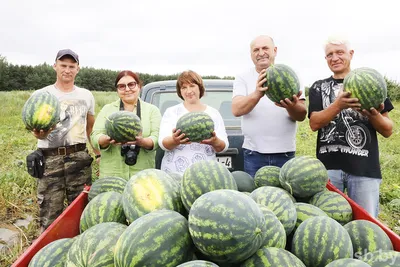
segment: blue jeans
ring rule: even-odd
[[[244,159],[244,171],[254,177],[256,172],[262,167],[267,166],[273,166],[282,167],[284,163],[285,163],[290,159],[295,157],[295,152],[278,153],[270,154],[265,154],[250,150],[246,149],[243,149]]]
[[[345,172],[341,170],[328,170],[328,175],[332,184],[341,191],[344,192],[347,188],[347,193],[349,197],[362,207],[370,214],[376,218],[379,212],[379,194],[381,179],[366,177],[352,175]]]

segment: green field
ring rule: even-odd
[[[0,120],[0,171],[0,227],[13,228],[13,224],[17,219],[24,218],[30,213],[35,219],[28,229],[18,229],[22,234],[17,246],[5,256],[0,256],[0,266],[9,266],[31,243],[38,235],[36,195],[36,181],[26,171],[25,157],[36,147],[36,140],[24,127],[21,118],[21,111],[23,105],[32,92],[26,91],[0,92],[0,99],[4,99]],[[396,127],[400,122],[400,110],[396,109],[389,114],[395,123],[395,128],[392,136],[388,139],[379,137],[380,147],[380,156],[383,175],[383,182],[381,188],[381,212],[379,216],[380,220],[386,224],[397,233],[400,234],[400,214],[393,211],[386,204],[393,199],[400,197],[400,130]],[[316,133],[311,132],[307,120],[299,124],[297,139],[297,155],[315,155]],[[104,105],[117,99],[117,95],[113,92],[94,92],[96,100],[96,113]],[[395,107],[400,103],[394,102]],[[97,166],[93,164],[95,171]]]

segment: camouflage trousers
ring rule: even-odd
[[[92,172],[91,165],[93,158],[89,155],[87,151],[80,151],[64,156],[49,156],[45,158],[45,169],[44,176],[37,180],[37,198],[39,206],[39,210],[40,226],[46,228],[63,212],[65,199],[66,198],[69,205],[82,191],[85,185],[91,185],[91,180]]]

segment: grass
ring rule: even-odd
[[[24,91],[0,92],[0,98],[3,102],[0,120],[0,227],[13,228],[21,233],[21,237],[17,245],[5,255],[0,255],[0,266],[8,266],[16,260],[38,235],[38,209],[36,203],[36,180],[26,172],[25,157],[36,148],[36,140],[24,127],[21,118],[21,112],[23,105],[32,92]],[[379,137],[380,155],[383,177],[381,189],[381,211],[379,219],[400,235],[400,214],[391,210],[387,204],[393,199],[400,198],[400,154],[399,150],[400,144],[400,131],[396,126],[400,124],[400,110],[395,109],[389,114],[395,123],[395,128],[393,135],[388,139]],[[297,155],[315,155],[316,133],[311,131],[307,120],[299,124],[297,139]],[[118,99],[117,95],[113,92],[94,92],[96,103],[96,114],[106,104]],[[26,218],[28,214],[34,216],[34,222],[26,229],[18,229],[12,225],[17,219]],[[93,175],[98,166],[93,164]],[[394,106],[399,106],[400,102],[395,102]]]

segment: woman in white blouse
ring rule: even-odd
[[[161,121],[159,137],[159,145],[165,152],[161,165],[161,170],[171,173],[176,173],[183,174],[187,167],[199,160],[216,160],[216,152],[223,152],[227,150],[229,146],[227,135],[223,119],[219,112],[214,108],[202,103],[200,100],[204,94],[205,90],[201,76],[193,71],[189,70],[180,74],[177,80],[177,94],[184,102],[166,109]],[[189,112],[194,112],[196,111],[202,111],[210,115],[214,122],[214,129],[213,136],[209,139],[204,140],[199,143],[190,142],[179,129],[174,128],[180,117]]]

